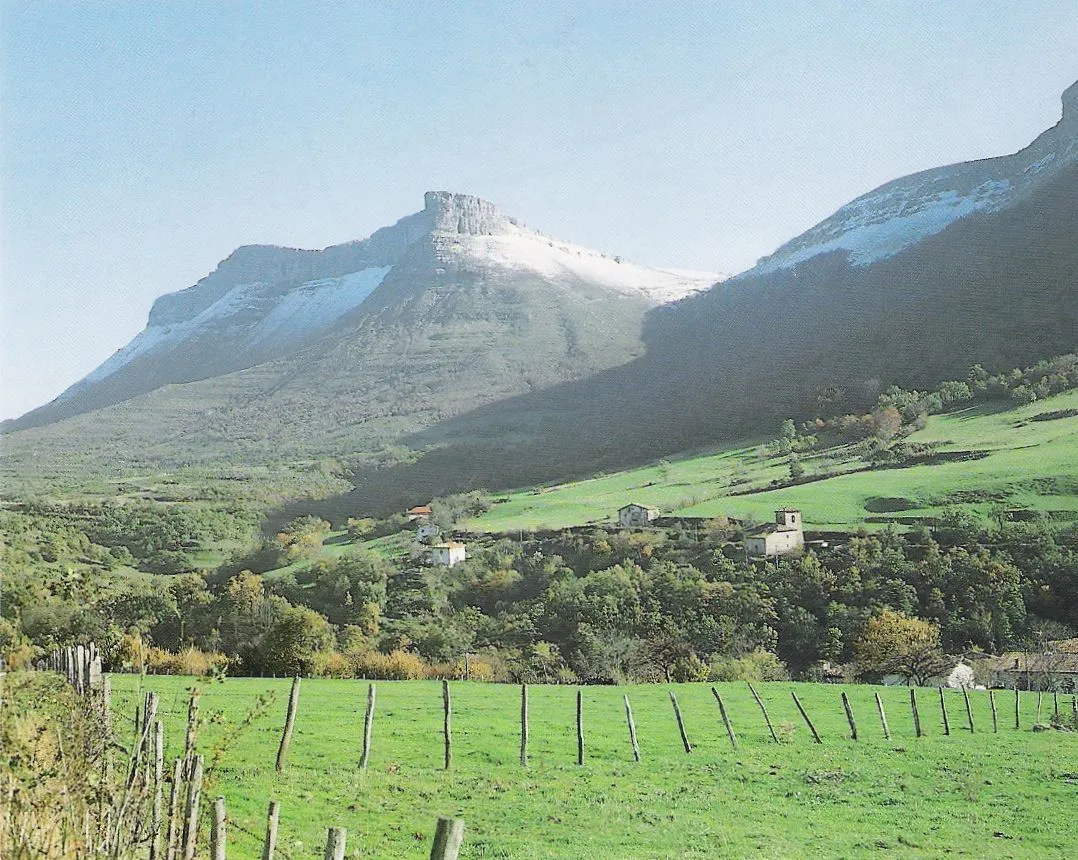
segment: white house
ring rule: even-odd
[[[457,542],[447,542],[431,545],[431,564],[453,567],[456,564],[466,560],[466,549],[465,544]]]
[[[805,543],[801,511],[790,508],[784,508],[775,512],[775,523],[766,525],[744,540],[747,554],[752,557],[768,557],[786,554],[802,549]]]
[[[630,503],[619,509],[618,514],[618,520],[621,527],[628,528],[637,528],[644,527],[660,517],[660,511],[654,507]]]
[[[956,657],[950,659],[938,673],[925,681],[923,686],[930,687],[946,687],[950,689],[985,689],[976,683],[975,672],[972,666],[962,658]],[[910,684],[910,677],[895,673],[883,676],[881,684],[888,686],[904,686]]]

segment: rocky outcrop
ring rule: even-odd
[[[507,232],[511,225],[509,219],[493,204],[480,198],[467,195],[431,191],[425,194],[425,210],[433,219],[432,228],[437,231],[469,235],[495,235]]]

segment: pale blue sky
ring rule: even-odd
[[[737,272],[848,201],[888,179],[930,166],[1015,151],[1059,119],[1060,93],[1078,77],[1078,3],[1068,0],[897,2],[451,2],[49,3],[0,1],[2,85],[2,415],[9,418],[41,404],[89,371],[141,330],[154,297],[192,284],[238,245],[257,242],[317,247],[361,237],[421,207],[424,190],[441,189],[483,195],[534,228],[642,263]]]

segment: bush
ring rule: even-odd
[[[714,681],[781,681],[789,679],[789,673],[785,664],[776,654],[762,649],[756,650],[739,658],[727,657],[717,657],[712,662],[707,680]]]
[[[176,654],[157,647],[144,648],[145,670],[151,674],[206,676],[221,673],[227,669],[229,661],[225,655],[215,652],[207,652],[190,645]]]
[[[352,676],[377,680],[414,680],[427,678],[427,666],[419,656],[402,650],[394,650],[388,655],[374,651],[358,653],[350,656]]]
[[[347,656],[336,651],[327,651],[316,655],[312,669],[312,674],[319,677],[342,679],[353,677],[353,671],[352,662]]]
[[[700,682],[708,680],[710,672],[710,666],[693,653],[675,660],[671,670],[671,679],[677,683]]]

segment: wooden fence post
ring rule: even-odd
[[[212,860],[227,860],[226,855],[226,813],[225,800],[223,796],[218,796],[215,800],[213,806],[213,815],[210,838],[211,842],[210,853]]]
[[[1020,731],[1020,692],[1016,683],[1014,690],[1015,692],[1015,705],[1014,709],[1015,719],[1015,729]]]
[[[191,775],[188,787],[184,817],[183,854],[184,860],[193,860],[195,855],[204,764],[203,756],[195,755],[193,761]]]
[[[190,696],[188,712],[188,718],[185,739],[185,749],[184,758],[186,774],[189,778],[193,765],[198,721],[198,715],[200,692],[198,688],[194,688]]]
[[[520,747],[520,763],[522,767],[527,767],[528,761],[528,739],[529,733],[528,710],[528,692],[526,684],[521,684],[521,724]]]
[[[280,807],[279,801],[271,800],[268,807],[266,832],[263,845],[262,856],[262,860],[273,860],[276,847]]]
[[[346,848],[346,829],[339,827],[329,827],[327,833],[327,838],[324,855],[324,860],[343,860]]]
[[[169,814],[166,828],[165,847],[165,854],[166,860],[176,860],[180,836],[180,810],[179,805],[182,792],[184,768],[182,759],[178,757],[174,761],[172,779],[169,800]]]
[[[692,747],[689,741],[682,715],[675,693],[670,690],[669,695],[674,711],[684,749],[687,754],[692,752]]]
[[[728,716],[722,699],[716,688],[712,686],[711,690],[714,696],[717,701],[721,716],[729,738],[733,748],[738,749],[738,744],[737,739],[733,728]]]
[[[641,759],[637,739],[636,729],[628,696],[624,694],[624,704],[634,761],[639,762]]]
[[[915,730],[916,737],[919,738],[923,736],[922,728],[916,698],[916,688],[912,687],[910,689],[910,701]]]
[[[803,718],[808,726],[812,734],[815,743],[820,744],[822,741],[816,729],[797,696],[795,692],[791,691],[794,702]]]
[[[463,839],[465,825],[463,820],[444,817],[439,817],[430,855],[430,860],[457,860]]]
[[[111,679],[106,675],[102,677],[101,686],[102,693],[101,698],[102,717],[105,729],[107,735],[111,733],[112,717],[111,712],[112,696]]]
[[[971,734],[975,732],[974,724],[974,720],[967,688],[963,685],[962,689],[967,717],[968,724]]]
[[[300,676],[296,675],[293,679],[288,704],[285,723],[277,755],[275,769],[279,773],[283,770],[294,726],[298,704],[300,681]]]
[[[583,714],[583,691],[578,689],[576,695],[576,719],[577,741],[577,762],[578,766],[582,766],[584,762],[584,737]]]
[[[944,691],[942,685],[939,688],[939,697],[943,723],[944,735],[949,737],[950,733],[949,721],[944,695]]]
[[[150,848],[149,853],[150,860],[157,860],[160,856],[160,850],[163,806],[164,762],[164,726],[160,720],[156,720],[154,724],[153,757],[153,789]]]
[[[884,736],[886,740],[890,740],[890,733],[883,702],[878,692],[874,694]]]
[[[762,711],[764,719],[773,741],[777,743],[778,739],[765,706],[761,699],[750,682],[748,686],[756,702]]]
[[[993,733],[998,733],[998,716],[996,703],[994,695],[994,690],[989,690],[989,697],[992,717]]]
[[[443,679],[442,683],[443,705],[443,724],[444,746],[444,769],[449,771],[452,761],[452,710],[451,697],[448,680]]]
[[[1053,690],[1053,709],[1055,718],[1059,719],[1059,711],[1058,692]]]
[[[1038,690],[1037,695],[1036,711],[1036,715],[1035,724],[1041,724],[1042,708],[1042,698],[1043,694],[1042,691]]]
[[[368,692],[363,734],[363,742],[362,753],[360,763],[360,769],[367,769],[369,758],[372,730],[376,698],[376,689],[374,683],[368,684]]]
[[[74,660],[74,685],[77,692],[81,695],[85,693],[85,678],[86,650],[84,645],[78,643],[74,650],[75,655]]]
[[[851,705],[845,690],[841,694],[842,702],[851,731],[851,739],[857,742],[858,736],[857,727]]]

